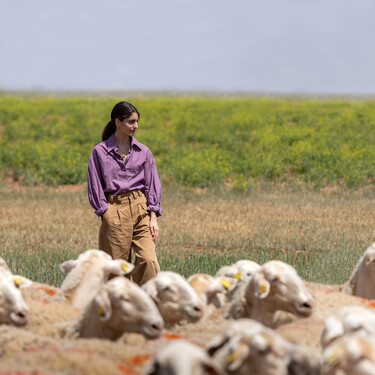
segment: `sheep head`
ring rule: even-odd
[[[192,287],[189,284],[186,279],[177,273],[164,271],[157,274],[158,275],[141,286],[149,294],[156,304],[166,324],[170,325],[185,320],[191,322],[195,322],[202,318],[204,313],[204,304]]]
[[[281,310],[293,313],[304,318],[312,314],[313,308],[313,299],[306,287],[294,268],[288,264],[280,261],[269,261],[262,266],[259,270],[255,272],[252,278],[248,282],[245,293],[246,302],[250,305],[258,305],[262,303],[267,306],[268,312],[273,312],[277,310]]]

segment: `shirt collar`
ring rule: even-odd
[[[117,144],[114,134],[113,134],[107,139],[106,143],[108,151],[109,152],[110,152],[118,147]],[[134,146],[141,150],[141,143],[137,141],[135,137],[130,137],[130,148],[131,150]]]

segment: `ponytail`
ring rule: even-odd
[[[108,139],[111,135],[115,133],[116,129],[115,121],[114,120],[110,120],[104,128],[102,134],[102,141],[104,141]]]

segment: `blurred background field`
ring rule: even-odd
[[[276,97],[135,97],[127,99],[136,105],[142,115],[136,137],[152,149],[163,185],[163,215],[160,219],[161,235],[157,248],[162,269],[174,270],[186,276],[198,272],[214,273],[221,266],[245,257],[261,263],[271,259],[279,259],[291,263],[306,280],[335,284],[343,283],[366,248],[375,241],[374,188],[375,158],[375,100],[319,99]],[[4,95],[0,95],[0,256],[5,258],[13,271],[48,284],[59,285],[63,277],[57,265],[90,248],[96,248],[100,222],[88,203],[85,184],[88,158],[93,146],[98,143],[113,104],[123,98],[117,97]]]
[[[140,127],[136,135],[137,139],[148,145],[154,154],[163,183],[168,183],[205,188],[225,184],[237,190],[247,191],[255,182],[262,180],[303,184],[314,187],[337,186],[355,188],[374,183],[375,169],[375,100],[314,99],[235,97],[138,97],[126,98],[139,109],[141,116]],[[124,99],[111,97],[69,97],[17,96],[1,95],[0,100],[0,171],[15,180],[21,180],[24,185],[54,185],[83,183],[86,179],[88,157],[93,146],[100,142],[101,132],[108,120],[114,103]]]

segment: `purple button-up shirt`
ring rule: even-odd
[[[100,216],[107,210],[108,206],[106,194],[113,195],[120,195],[133,190],[141,190],[145,195],[147,199],[148,210],[155,212],[157,216],[161,216],[161,208],[162,190],[153,155],[147,147],[139,142],[133,137],[130,138],[131,142],[129,151],[125,163],[122,158],[116,151],[118,147],[114,135],[113,135],[106,140],[95,146],[90,155],[88,167],[88,195],[90,204],[94,209],[96,214]]]

